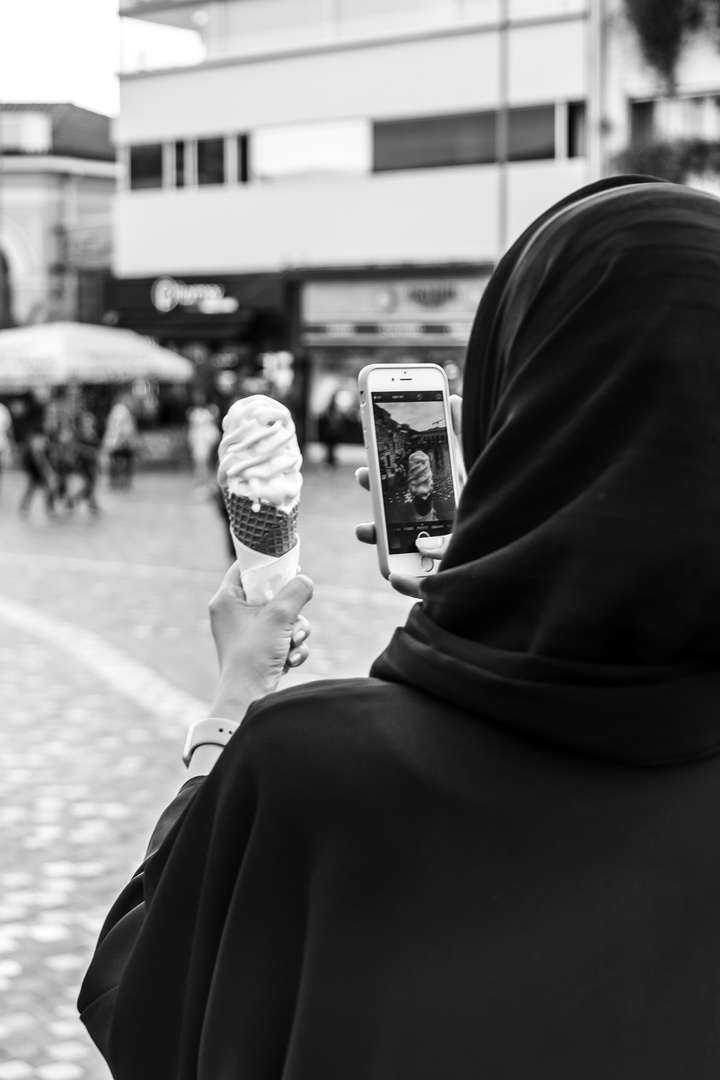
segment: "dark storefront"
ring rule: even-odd
[[[118,325],[152,337],[163,345],[191,359],[198,370],[194,388],[222,407],[242,392],[245,384],[262,375],[264,355],[288,350],[287,283],[280,273],[250,275],[217,275],[176,277],[168,274],[151,278],[116,280],[110,282],[108,293],[109,319]]]
[[[473,316],[491,270],[490,266],[460,267],[339,269],[243,275],[170,276],[110,281],[109,290],[109,320],[149,336],[193,361],[197,370],[194,387],[175,391],[180,397],[163,401],[167,421],[171,423],[184,416],[188,394],[196,389],[223,412],[238,395],[267,391],[284,400],[293,412],[301,441],[322,442],[329,407],[335,409],[339,443],[362,442],[356,376],[365,364],[434,362],[445,367],[453,392],[461,391],[464,356]]]
[[[477,304],[491,272],[490,266],[468,268],[427,268],[340,273],[308,276],[299,287],[299,345],[305,356],[308,372],[307,407],[308,439],[323,441],[324,416],[333,405],[339,406],[342,442],[362,442],[356,377],[363,366],[374,363],[435,363],[445,368],[452,392],[461,392],[465,351]]]

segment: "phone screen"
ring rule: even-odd
[[[415,541],[420,534],[432,535],[449,533],[452,529],[455,515],[455,503],[446,412],[441,391],[404,391],[372,392],[371,397],[387,530],[388,550],[390,555],[417,552]]]

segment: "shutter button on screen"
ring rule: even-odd
[[[429,573],[433,569],[434,561],[432,557],[425,555],[421,557],[420,564],[421,568],[425,573]],[[429,535],[427,531],[423,531],[418,534],[417,539],[428,537]]]

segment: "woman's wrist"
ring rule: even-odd
[[[245,679],[242,686],[229,686],[221,676],[211,706],[209,715],[215,717],[223,717],[234,722],[239,723],[243,720],[248,709],[253,702],[267,695],[270,691],[267,687],[252,684],[251,680]]]
[[[186,779],[190,779],[197,776],[203,776],[208,775],[219,759],[222,753],[224,748],[220,746],[211,744],[204,744],[199,746],[193,751],[187,771]]]

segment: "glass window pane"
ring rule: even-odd
[[[226,5],[226,21],[229,51],[240,51],[275,44],[285,44],[322,38],[327,18],[326,0],[235,0]]]
[[[630,109],[631,131],[631,142],[635,145],[645,145],[653,140],[655,121],[654,110],[655,103],[651,101],[636,101],[631,103]]]
[[[224,155],[224,137],[200,139],[197,142],[197,171],[199,185],[224,183],[225,178]]]
[[[242,134],[237,137],[237,178],[239,183],[247,183],[249,179],[249,142],[247,134]]]
[[[688,138],[694,137],[699,138],[705,136],[705,117],[706,109],[704,97],[690,97],[681,102],[681,112],[682,136]]]
[[[488,163],[495,160],[496,116],[494,112],[449,116],[440,116],[402,121],[380,122],[373,126],[373,170],[380,171]]]
[[[567,135],[567,148],[568,157],[573,158],[587,156],[586,107],[585,102],[570,102],[567,111],[568,128]]]
[[[253,134],[252,153],[252,172],[255,177],[266,180],[305,176],[356,175],[368,172],[370,165],[369,123],[364,120],[354,119],[349,121],[335,121],[277,126],[258,130]]]
[[[180,188],[185,186],[185,142],[175,142],[175,187]]]
[[[162,144],[147,144],[147,145],[130,146],[130,189],[158,188],[162,187]]]
[[[551,159],[555,157],[555,106],[541,106],[537,107],[511,109],[509,113],[508,160],[513,161]]]
[[[198,27],[188,21],[186,25],[168,25],[163,21],[150,21],[140,18],[121,18],[120,23],[120,67],[123,74],[174,67],[190,66],[201,63],[206,58],[206,50]]]

